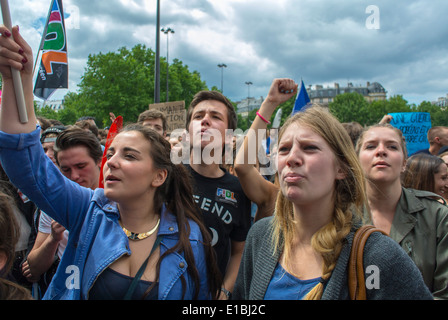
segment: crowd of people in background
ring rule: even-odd
[[[15,26],[10,34],[0,25],[0,68],[3,90],[0,124],[0,299],[89,299],[93,300],[150,299],[245,299],[287,300],[308,299],[349,299],[347,278],[349,255],[355,232],[363,224],[374,225],[385,233],[374,233],[365,244],[364,265],[376,265],[381,272],[381,285],[367,291],[367,299],[448,299],[448,127],[432,127],[427,134],[429,148],[409,156],[402,132],[390,124],[391,118],[387,115],[376,125],[365,127],[358,123],[340,123],[324,106],[312,105],[293,115],[279,128],[269,128],[271,117],[278,106],[297,95],[298,86],[293,79],[275,79],[246,135],[224,138],[237,128],[237,115],[231,102],[218,91],[198,91],[188,108],[184,135],[170,137],[165,114],[153,109],[142,112],[137,119],[125,119],[126,125],[108,141],[108,128],[98,129],[93,117],[85,116],[71,125],[35,116],[32,99],[32,51]],[[23,124],[18,120],[11,68],[21,70],[29,121]],[[192,147],[184,163],[174,164],[170,158],[186,144]],[[213,160],[194,161],[194,150],[207,150]],[[271,165],[276,171],[267,174],[261,168]],[[269,163],[260,160],[260,152]]]

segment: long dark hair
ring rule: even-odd
[[[216,299],[219,295],[222,281],[216,261],[215,252],[211,245],[211,236],[204,224],[202,216],[193,199],[193,189],[190,175],[187,170],[182,164],[176,165],[172,163],[170,157],[171,147],[169,142],[162,136],[151,128],[137,124],[130,124],[123,128],[120,132],[126,132],[135,131],[141,133],[146,140],[150,142],[150,154],[155,166],[159,169],[167,170],[167,177],[163,185],[157,188],[154,198],[154,208],[156,212],[160,212],[164,203],[168,210],[176,216],[179,233],[179,240],[176,245],[165,252],[158,261],[156,268],[157,280],[159,273],[161,261],[168,255],[174,252],[179,252],[183,253],[188,266],[187,270],[194,282],[195,288],[194,299],[197,299],[199,292],[199,282],[200,276],[197,270],[192,249],[189,241],[190,227],[188,220],[195,222],[199,227],[203,237],[208,273],[208,283],[211,296]],[[185,294],[186,285],[184,277],[181,277],[183,289],[183,297]],[[156,280],[148,289],[144,295],[148,294],[157,282]]]
[[[440,157],[434,155],[428,154],[420,153],[412,156],[407,159],[406,169],[402,176],[402,183],[403,187],[415,189],[420,190],[431,191],[429,192],[438,193],[435,189],[435,176],[439,171],[439,166],[445,163]]]
[[[15,257],[15,247],[20,235],[20,231],[18,223],[13,212],[13,206],[12,204],[14,200],[6,194],[0,191],[0,252],[6,255],[6,264],[0,271],[0,300],[31,300],[32,298],[28,290],[16,283],[7,280],[6,277],[10,271]]]

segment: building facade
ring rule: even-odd
[[[336,96],[340,94],[347,93],[356,92],[364,96],[367,101],[370,102],[378,100],[386,100],[387,91],[384,88],[380,83],[376,82],[371,83],[367,81],[366,86],[355,86],[354,87],[352,83],[348,83],[346,87],[342,87],[337,83],[334,84],[334,87],[327,87],[325,88],[321,85],[315,85],[314,89],[310,87],[306,90],[312,103],[322,104],[326,105],[332,102]]]
[[[447,93],[446,97],[439,97],[437,101],[432,102],[432,104],[438,106],[442,108],[446,108],[448,105],[448,95]]]
[[[245,99],[244,99],[237,103],[237,114],[239,114],[243,117],[248,117],[250,111],[254,110],[259,109],[264,100],[263,97],[257,98],[249,97]]]
[[[44,101],[40,100],[36,100],[37,107],[40,109],[46,106],[50,107],[52,110],[57,111],[58,111],[64,108],[64,100],[48,100]]]

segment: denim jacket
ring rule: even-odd
[[[102,271],[123,255],[130,255],[129,241],[118,223],[119,212],[116,204],[105,197],[103,189],[92,190],[81,186],[63,176],[58,169],[44,153],[39,140],[40,128],[30,133],[14,135],[0,132],[0,162],[13,184],[25,194],[42,210],[69,230],[69,239],[58,269],[43,299],[88,299],[89,291]],[[160,267],[158,296],[160,300],[168,300],[193,299],[195,286],[187,271],[187,263],[182,254],[176,252],[170,254],[163,259]],[[201,232],[196,223],[190,221],[191,231],[189,237],[200,279],[199,299],[209,299],[207,280],[207,270]],[[160,256],[176,244],[179,238],[176,217],[164,207],[161,213],[161,219],[158,234],[164,236],[160,245]],[[183,290],[181,276],[185,277],[185,297],[182,296]]]

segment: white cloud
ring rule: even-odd
[[[243,99],[247,94],[246,80],[253,82],[250,95],[265,96],[273,77],[292,77],[298,82],[302,77],[306,84],[320,84],[350,81],[361,83],[379,81],[390,94],[400,94],[418,104],[422,100],[434,100],[448,93],[448,84],[446,79],[448,50],[448,27],[445,16],[448,9],[448,2],[441,0],[428,1],[378,0],[373,3],[366,0],[355,1],[309,0],[218,0],[174,0],[161,2],[161,26],[170,26],[177,32],[169,37],[170,59],[178,58],[192,70],[198,71],[209,87],[220,86],[220,71],[216,64],[225,62],[228,66],[224,72],[224,93],[234,100]],[[112,0],[108,1],[82,0],[64,0],[64,8],[79,8],[79,28],[67,29],[71,86],[80,81],[88,55],[100,52],[114,51],[123,46],[131,47],[139,43],[155,49],[155,28],[156,2],[152,0]],[[10,1],[13,24],[20,24],[22,33],[34,49],[39,45],[43,22],[48,12],[49,0]],[[368,30],[364,24],[369,15],[364,11],[371,3],[379,8],[380,30]],[[161,56],[166,54],[166,38],[161,34],[160,41]]]

